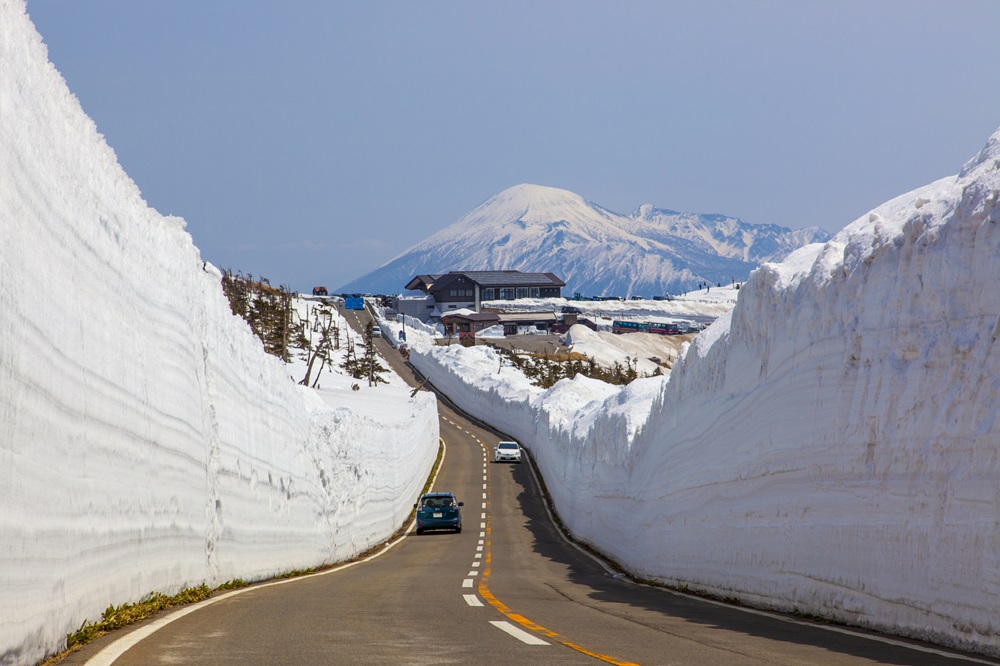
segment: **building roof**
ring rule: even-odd
[[[405,287],[408,290],[422,290],[426,292],[441,275],[439,274],[424,274],[416,276],[409,281]]]
[[[500,320],[500,316],[495,312],[473,313],[449,313],[441,315],[441,320],[461,319],[461,320],[481,322],[489,321],[496,322]]]
[[[520,312],[518,313],[496,313],[501,323],[534,322],[555,322],[558,318],[554,312]]]
[[[542,273],[524,273],[514,270],[505,271],[459,271],[482,287],[507,286],[549,286],[560,287],[565,286],[565,282],[550,272]]]
[[[564,287],[566,283],[552,273],[525,273],[515,270],[504,270],[500,271],[451,271],[445,274],[424,274],[415,276],[405,287],[409,290],[423,289],[428,291],[433,288],[444,288],[454,280],[464,277],[484,288],[505,287]]]

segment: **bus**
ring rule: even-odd
[[[617,320],[614,320],[612,326],[612,333],[617,334],[636,332],[648,332],[649,327],[649,323]]]

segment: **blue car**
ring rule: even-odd
[[[458,533],[462,532],[461,507],[464,503],[458,501],[453,493],[444,492],[422,494],[419,503],[414,505],[416,509],[416,534],[421,536],[426,530],[441,529],[453,530]]]

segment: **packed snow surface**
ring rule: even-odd
[[[266,355],[243,321],[233,316],[221,290],[219,272],[202,262],[182,222],[151,210],[48,60],[21,0],[0,1],[0,280],[0,664],[32,664],[65,645],[66,637],[86,620],[97,621],[108,606],[137,601],[151,592],[174,593],[184,587],[239,578],[250,581],[350,558],[387,539],[403,523],[439,449],[436,403],[427,392],[413,396],[398,377],[390,386],[352,391],[344,378],[324,377],[319,391],[295,385],[303,370]]]
[[[634,332],[620,335],[604,331],[594,331],[583,325],[578,324],[571,327],[565,337],[566,344],[576,353],[583,354],[603,367],[611,367],[617,364],[624,365],[629,362],[640,375],[651,375],[658,369],[662,372],[670,368],[677,359],[681,350],[692,335],[670,336],[639,332]]]
[[[780,264],[764,264],[739,291],[736,304],[696,338],[667,379],[651,378],[617,389],[578,376],[541,391],[484,348],[440,347],[411,336],[413,362],[463,407],[522,441],[537,460],[566,527],[641,576],[769,608],[799,612],[996,655],[1000,654],[1000,455],[1000,354],[994,354],[1000,335],[1000,131],[959,174],[898,197],[858,219],[829,242],[800,248]]]

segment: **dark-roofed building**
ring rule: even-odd
[[[559,298],[566,283],[552,273],[525,273],[515,270],[497,271],[454,271],[444,274],[428,274],[415,276],[406,286],[406,290],[419,290],[433,296],[439,313],[443,316],[449,310],[465,308],[480,312],[482,301],[512,301],[524,298]]]
[[[527,312],[523,313],[498,313],[499,324],[503,326],[505,335],[511,335],[545,333],[550,332],[551,326],[557,322],[557,315],[553,312]]]
[[[441,317],[440,322],[443,326],[447,335],[474,334],[483,330],[499,324],[500,322],[500,316],[496,313],[462,313],[446,314]]]

